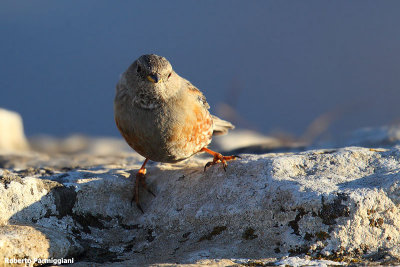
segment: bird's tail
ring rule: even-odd
[[[213,115],[212,116],[214,126],[213,135],[222,135],[227,134],[230,129],[234,129],[236,127],[229,122],[221,119]]]

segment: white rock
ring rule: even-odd
[[[0,109],[0,151],[15,151],[28,150],[29,146],[24,133],[22,119],[18,113],[4,109]]]
[[[44,135],[43,135],[30,138],[30,142],[33,149],[40,152],[52,154],[59,153],[67,154],[86,153],[94,155],[112,155],[119,154],[122,152],[131,152],[133,151],[127,144],[123,139],[119,138],[99,137],[95,138],[91,138],[81,135],[72,135],[66,138],[56,138]]]
[[[332,261],[324,260],[314,260],[297,257],[290,257],[286,258],[276,262],[275,265],[282,266],[291,266],[295,267],[300,266],[317,266],[321,267],[334,266],[345,265],[345,263],[336,262]]]
[[[71,254],[75,254],[82,251],[82,247],[75,242],[71,241],[71,238],[54,229],[19,225],[9,225],[5,226],[0,226],[0,257],[1,261],[0,266],[35,266],[41,261],[51,259],[60,259],[67,258],[72,259]],[[27,264],[8,264],[18,259],[23,261]]]
[[[147,184],[155,192],[155,198],[143,189],[140,195],[144,215],[131,203],[134,181],[129,176],[128,170],[137,170],[143,161],[135,153],[118,156],[67,156],[64,161],[56,157],[50,159],[44,155],[14,157],[26,167],[33,166],[33,170],[3,169],[0,186],[0,222],[11,224],[31,224],[38,228],[55,229],[78,240],[88,253],[82,260],[86,262],[102,261],[113,262],[120,260],[130,265],[181,263],[200,263],[205,260],[210,262],[237,258],[250,259],[280,258],[288,255],[306,260],[305,253],[313,257],[340,260],[359,258],[376,263],[399,263],[400,223],[400,145],[387,149],[374,149],[355,147],[336,149],[319,149],[296,153],[273,153],[261,155],[242,155],[243,159],[230,162],[226,173],[221,166],[214,166],[203,172],[203,166],[210,158],[195,157],[178,164],[149,164],[147,170]],[[293,264],[312,264],[316,263],[289,258]],[[43,173],[34,166],[44,167],[47,161],[50,171]],[[278,264],[291,264],[283,259]],[[321,265],[327,262],[316,262]]]
[[[378,147],[387,146],[392,146],[400,143],[400,126],[393,125],[395,126],[384,126],[377,128],[365,128],[359,129],[353,132],[350,136],[350,138],[345,141],[344,145],[349,146],[374,146],[372,147],[380,146]]]
[[[271,148],[276,148],[282,144],[280,140],[276,138],[268,136],[263,135],[260,133],[254,131],[248,130],[234,129],[236,130],[230,131],[228,135],[218,136],[213,137],[212,145],[213,145],[219,150],[229,151],[247,147],[252,146],[263,146]]]
[[[257,132],[251,130],[235,129],[230,131],[228,135],[218,136],[214,136],[211,144],[211,148],[218,151],[232,151],[236,154],[237,153],[252,153],[261,154],[268,153],[274,151],[294,151],[303,150],[308,144],[302,141],[293,139],[292,137],[282,135],[278,137],[271,136],[267,136]]]

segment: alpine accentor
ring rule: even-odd
[[[145,166],[148,160],[159,162],[173,163],[184,160],[200,152],[206,152],[214,156],[213,161],[207,163],[204,169],[220,162],[226,171],[227,161],[238,158],[238,156],[224,156],[207,148],[213,136],[227,133],[229,129],[235,128],[232,124],[208,113],[209,106],[203,94],[187,80],[179,76],[172,68],[171,64],[166,58],[152,54],[140,56],[121,76],[116,88],[116,94],[114,102],[114,109],[116,125],[129,146],[141,155],[146,158],[136,177],[133,199],[136,203],[138,208],[143,212],[139,202],[139,183],[152,194],[154,195],[147,187],[145,181],[146,170]]]

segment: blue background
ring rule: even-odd
[[[220,103],[228,103],[238,115],[226,115],[240,127],[251,128],[267,133],[279,130],[300,136],[312,121],[322,114],[327,114],[329,125],[328,134],[336,135],[361,127],[398,123],[399,118],[400,78],[400,1],[139,1],[3,1],[0,5],[0,107],[17,111],[23,116],[26,134],[33,135],[42,133],[63,136],[76,133],[101,136],[119,136],[113,121],[113,101],[115,86],[120,74],[141,54],[156,53],[169,59],[176,71],[203,91],[214,113],[221,113]]]

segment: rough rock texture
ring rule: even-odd
[[[148,167],[148,185],[157,196],[154,197],[142,189],[141,198],[144,215],[131,203],[133,180],[129,175],[129,170],[138,170],[143,159],[135,153],[118,152],[108,155],[78,153],[69,155],[37,153],[0,154],[0,244],[1,255],[16,255],[20,257],[74,257],[77,266],[93,265],[106,267],[112,262],[117,266],[186,263],[230,265],[273,264],[281,265],[324,264],[347,262],[400,263],[400,161],[400,145],[387,148],[348,147],[335,149],[320,149],[291,153],[272,153],[260,155],[243,154],[241,160],[230,163],[226,173],[220,166],[213,166],[203,173],[203,166],[211,158],[198,156],[176,165],[151,163]]]
[[[1,246],[0,255],[0,259],[11,259],[15,258],[22,259],[28,258],[29,259],[40,259],[38,258],[47,259],[54,258],[58,259],[67,257],[78,254],[83,251],[81,246],[72,240],[74,239],[63,233],[53,229],[40,227],[41,226],[8,225],[0,226],[0,242]],[[8,263],[2,260],[2,263]]]
[[[22,119],[18,113],[4,109],[0,108],[0,151],[17,151],[28,150],[29,146],[24,134]]]

